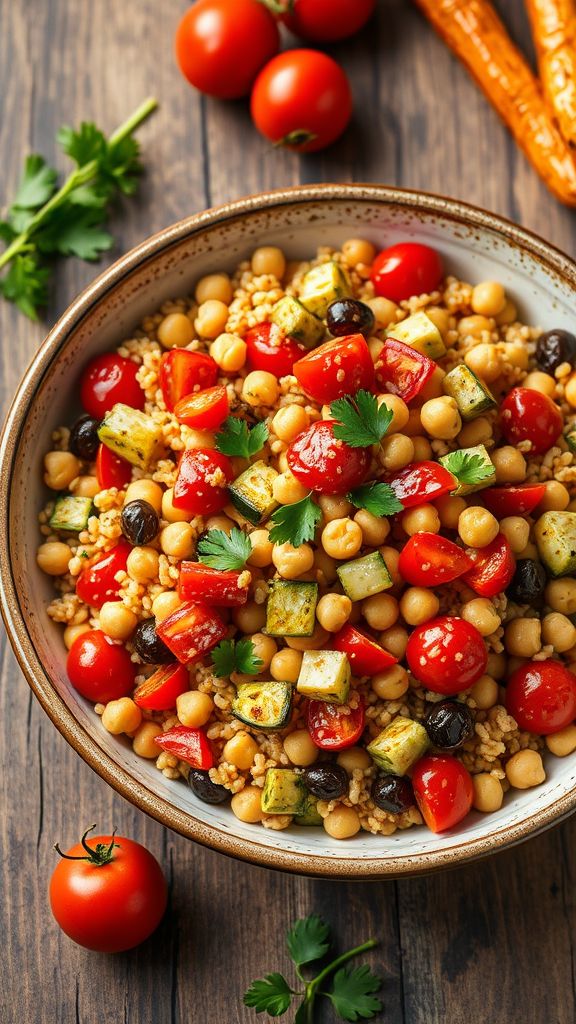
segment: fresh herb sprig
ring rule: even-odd
[[[268,439],[269,434],[265,422],[260,422],[250,429],[245,421],[230,415],[224,422],[220,432],[216,434],[216,446],[218,451],[229,456],[235,457],[250,458],[262,450]]]
[[[454,475],[460,484],[475,486],[494,477],[494,468],[491,464],[487,465],[485,461],[479,453],[461,449],[450,453],[442,459],[442,464],[448,471]]]
[[[377,945],[376,940],[371,939],[334,959],[311,979],[306,980],[302,972],[302,968],[322,959],[330,949],[330,929],[317,914],[296,922],[287,934],[288,951],[295,966],[295,972],[304,989],[299,991],[294,989],[280,973],[269,973],[265,978],[254,981],[244,996],[244,1004],[255,1009],[256,1013],[266,1012],[273,1017],[280,1016],[286,1012],[296,997],[303,997],[297,1008],[294,1024],[313,1024],[315,1002],[318,996],[324,996],[330,999],[335,1011],[342,1020],[354,1022],[373,1018],[382,1008],[382,1002],[374,995],[380,988],[383,981],[370,970],[368,965],[352,968],[342,967],[347,961]],[[325,987],[331,977],[330,987]]]
[[[389,427],[393,419],[393,412],[384,404],[379,406],[376,397],[369,392],[361,389],[353,395],[348,395],[331,403],[330,408],[331,416],[338,421],[333,430],[334,436],[352,447],[368,447],[374,444],[379,444]]]
[[[232,527],[228,536],[223,530],[215,529],[208,531],[206,535],[200,539],[197,550],[199,561],[213,568],[221,570],[237,570],[243,568],[252,552],[252,547],[248,536],[236,527]]]
[[[404,507],[397,497],[389,484],[377,482],[371,482],[355,488],[346,495],[348,501],[358,508],[365,509],[373,515],[379,517],[390,516],[402,511]]]
[[[215,675],[219,677],[228,677],[234,672],[252,675],[258,674],[264,663],[261,659],[256,656],[254,645],[250,639],[246,638],[238,641],[231,639],[221,641],[211,652]]]
[[[0,269],[8,268],[0,278],[0,295],[12,302],[30,319],[38,319],[39,309],[47,303],[50,268],[47,259],[58,256],[75,256],[92,262],[113,245],[113,237],[104,229],[111,201],[119,192],[129,195],[134,194],[141,169],[138,144],[131,135],[157,106],[157,101],[149,97],[108,139],[94,124],[85,122],[76,130],[66,126],[60,129],[57,139],[65,154],[77,165],[61,186],[57,184],[58,173],[38,153],[28,156],[15,198],[4,220],[0,220],[0,239],[7,246],[0,254]]]
[[[314,539],[316,528],[321,518],[321,509],[312,499],[311,494],[299,501],[289,505],[280,506],[270,517],[273,524],[269,534],[269,539],[276,544],[290,543],[293,547],[298,547],[302,544]]]

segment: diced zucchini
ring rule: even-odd
[[[487,450],[483,444],[479,445],[457,451],[464,451],[469,455],[473,456],[478,455],[482,460],[482,466],[491,471],[491,475],[482,479],[479,483],[469,484],[463,481],[459,481],[457,487],[451,493],[452,495],[459,496],[465,495],[491,486],[496,482],[496,472]],[[458,452],[453,452],[439,458],[438,462],[451,473],[450,460]]]
[[[427,314],[421,311],[414,314],[397,324],[387,332],[388,336],[396,339],[413,348],[431,359],[435,360],[443,356],[446,352],[446,348],[439,330]]]
[[[304,277],[300,294],[300,300],[303,306],[311,313],[322,319],[325,317],[329,306],[333,301],[351,296],[351,289],[349,280],[344,270],[334,260],[312,268]]]
[[[269,466],[261,459],[250,466],[233,481],[229,488],[231,502],[244,517],[252,524],[258,525],[267,520],[278,506],[278,502],[273,498],[273,484],[279,474],[273,467]]]
[[[322,320],[312,314],[294,296],[285,296],[274,305],[270,318],[284,333],[299,342],[307,348],[312,348],[320,342],[325,334],[325,326]]]
[[[318,596],[318,584],[313,582],[278,580],[272,580],[269,585],[269,595],[267,600],[265,633],[270,636],[293,637],[312,636],[315,626],[315,613]]]
[[[232,704],[232,713],[236,718],[255,729],[260,729],[269,731],[283,728],[288,722],[290,718],[293,688],[290,683],[278,681],[241,683]]]
[[[573,573],[576,569],[576,513],[567,511],[549,511],[540,516],[534,528],[535,538],[540,557],[552,575],[556,577]]]
[[[455,400],[462,418],[468,421],[497,406],[495,400],[487,386],[477,377],[475,373],[464,364],[460,364],[450,371],[443,379],[443,387],[446,394]]]
[[[162,437],[161,427],[148,415],[141,411],[121,403],[116,403],[106,415],[98,431],[99,440],[119,456],[134,465],[146,470],[157,453]]]
[[[56,530],[79,532],[86,529],[93,505],[92,498],[70,495],[66,495],[57,499],[54,509],[49,521],[49,526]]]
[[[565,440],[569,448],[572,452],[576,452],[576,427],[573,425],[564,435]]]
[[[329,703],[342,704],[346,703],[349,694],[351,671],[347,656],[342,652],[331,650],[323,650],[313,651],[304,651],[297,686],[298,692],[307,697],[324,701]]]
[[[398,715],[367,747],[368,752],[379,768],[386,772],[402,777],[414,763],[422,757],[429,744],[428,735],[423,725],[416,721]]]
[[[307,794],[303,810],[294,816],[294,824],[301,826],[322,826],[323,820],[317,809],[317,798],[311,794]]]
[[[337,573],[346,595],[353,601],[359,601],[392,587],[393,583],[382,555],[378,551],[345,563],[337,567]]]
[[[266,775],[261,800],[262,811],[267,814],[282,814],[297,815],[304,811],[306,806],[307,790],[299,774],[293,770],[285,768],[268,768]]]

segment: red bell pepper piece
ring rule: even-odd
[[[187,602],[175,610],[156,627],[157,634],[179,661],[185,664],[198,660],[226,636],[227,628],[215,611],[203,603]]]
[[[217,364],[209,355],[184,349],[173,349],[162,356],[160,364],[160,384],[165,404],[169,411],[173,411],[176,403],[196,390],[204,389],[214,386],[217,380],[219,370]]]
[[[504,534],[499,533],[490,544],[480,549],[468,549],[468,553],[473,561],[473,567],[462,577],[463,581],[480,596],[488,598],[503,592],[510,584],[515,573],[516,563],[510,545]]]
[[[414,399],[421,391],[434,372],[437,364],[432,360],[414,349],[395,339],[388,338],[378,357],[376,364],[376,381],[381,390],[397,395],[407,403]]]
[[[412,585],[433,587],[454,580],[472,568],[474,564],[471,557],[460,547],[451,541],[433,533],[421,532],[410,537],[400,554],[398,569],[404,580]]]
[[[451,473],[438,463],[427,461],[423,461],[410,464],[392,476],[387,476],[383,478],[392,488],[398,500],[402,502],[404,508],[411,508],[432,501],[453,490],[457,487],[457,481]]]
[[[544,484],[527,484],[504,487],[492,487],[482,492],[482,499],[487,509],[500,520],[509,516],[520,516],[529,515],[543,499],[546,488]]]
[[[96,474],[100,488],[105,489],[115,487],[120,490],[125,488],[130,483],[132,476],[132,468],[131,464],[113,452],[105,444],[100,444],[96,458]]]
[[[249,575],[246,571],[224,570],[219,570],[200,563],[189,561],[182,561],[180,567],[180,572],[178,584],[178,593],[181,599],[193,601],[202,600],[208,605],[225,606],[236,606],[246,604],[250,579]]]
[[[156,744],[163,749],[189,764],[196,769],[209,770],[214,764],[214,756],[208,739],[205,733],[200,729],[183,726],[177,726],[154,738]]]
[[[333,338],[318,347],[294,363],[292,371],[307,395],[321,404],[326,404],[362,389],[371,391],[374,386],[374,367],[371,355],[365,339],[361,334],[352,334],[348,336]]]
[[[333,636],[333,648],[347,655],[353,674],[357,676],[372,676],[385,670],[398,662],[396,658],[373,640],[352,626],[347,624]]]
[[[189,690],[189,675],[185,666],[178,663],[160,666],[151,676],[138,686],[133,695],[134,702],[141,708],[154,711],[163,711],[175,708],[177,697]]]
[[[131,545],[121,539],[114,548],[97,561],[81,572],[76,581],[76,592],[79,598],[91,607],[100,608],[105,602],[115,600],[118,595],[120,585],[115,579],[115,575],[120,571],[125,571],[128,557],[132,549]]]

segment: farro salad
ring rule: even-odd
[[[576,337],[562,329],[545,332],[520,322],[514,303],[496,280],[470,284],[446,275],[437,251],[408,241],[378,253],[368,240],[353,238],[336,250],[322,246],[310,261],[289,262],[277,246],[260,247],[233,274],[215,273],[198,280],[193,297],[166,303],[114,351],[95,358],[83,369],[78,390],[85,414],[55,431],[44,462],[46,486],[55,494],[40,514],[39,568],[53,577],[58,594],[46,611],[62,627],[70,684],[93,704],[105,730],[122,736],[169,779],[187,781],[198,801],[227,802],[238,819],[280,831],[293,825],[321,826],[334,839],[349,839],[362,830],[385,836],[423,822],[436,833],[454,827],[472,810],[498,812],[508,790],[535,787],[546,779],[544,755],[566,756],[576,750],[576,356]]]

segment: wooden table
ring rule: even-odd
[[[376,935],[382,941],[372,960],[383,975],[386,1024],[510,1024],[570,1024],[576,1019],[574,861],[576,819],[492,860],[433,877],[376,884],[350,884],[291,877],[236,863],[175,836],[131,807],[94,775],[58,734],[34,700],[3,637],[0,727],[2,731],[1,872],[3,956],[0,1019],[7,1024],[120,1024],[233,1024],[258,1020],[240,1001],[249,981],[268,970],[288,968],[282,935],[294,918],[317,910],[333,925],[341,947]],[[1,202],[13,195],[24,155],[33,149],[54,158],[57,126],[90,118],[111,130],[150,92],[160,99],[161,109],[141,133],[147,174],[137,199],[126,202],[113,220],[119,244],[110,259],[174,220],[205,207],[263,189],[314,181],[377,181],[447,193],[508,215],[572,253],[576,239],[575,217],[547,194],[481,95],[408,2],[388,0],[380,5],[378,22],[334,52],[352,78],[357,112],[354,127],[329,152],[305,158],[271,148],[252,131],[244,103],[223,104],[202,98],[180,78],[172,57],[172,35],[187,0],[91,0],[0,1]],[[137,951],[112,957],[86,953],[61,934],[50,917],[46,892],[57,840],[70,845],[92,821],[143,841],[160,857],[170,882],[171,909],[158,933]],[[3,303],[0,310],[1,401],[6,409],[23,371],[46,331]],[[78,260],[59,265],[46,318],[50,325],[96,271]],[[530,50],[522,0],[501,0],[511,31]]]

